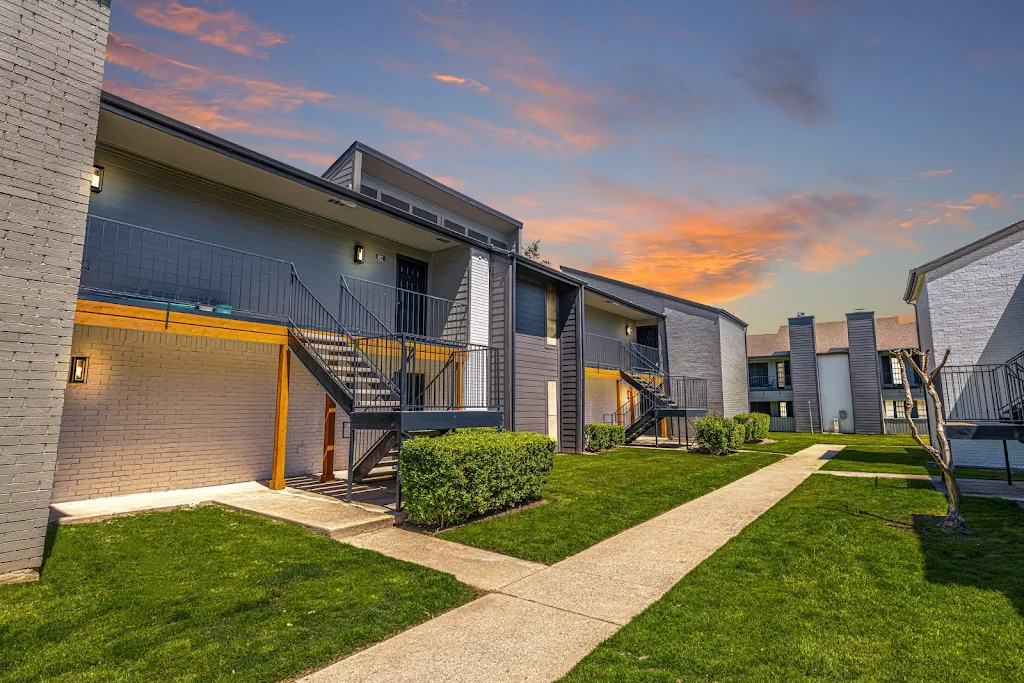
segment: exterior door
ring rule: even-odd
[[[397,256],[397,281],[396,285],[398,289],[396,300],[396,332],[417,335],[424,335],[426,326],[426,307],[424,298],[427,288],[427,264],[417,260],[402,256]]]
[[[659,341],[658,326],[654,325],[649,325],[647,326],[637,326],[637,343],[641,345],[653,348],[659,348]]]

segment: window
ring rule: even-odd
[[[748,378],[750,387],[756,389],[766,389],[769,385],[768,365],[764,363],[754,363],[748,365]]]
[[[557,302],[556,291],[554,287],[549,285],[546,290],[546,335],[548,344],[553,345],[557,343],[557,322],[556,318],[557,312]]]
[[[502,249],[508,249],[508,245],[504,242],[493,238],[492,237],[491,242],[492,245]]]
[[[407,212],[410,212],[410,205],[406,202],[382,192],[380,195],[380,200],[384,203]]]
[[[438,216],[428,211],[422,209],[418,207],[412,206],[412,213],[417,216],[433,223],[438,223]]]
[[[791,412],[791,407],[790,402],[779,402],[779,417],[789,417]]]
[[[365,185],[361,185],[360,192],[364,195],[376,199],[378,198],[378,191],[371,187]]]
[[[905,411],[905,405],[903,401],[885,401],[885,414],[887,419],[904,419],[906,414]],[[916,419],[920,418],[922,419],[926,417],[926,408],[923,400],[916,400],[911,413],[911,418]]]
[[[445,227],[460,233],[464,235],[467,234],[467,228],[459,223],[446,219],[444,220]]]
[[[750,411],[753,413],[759,413],[771,415],[771,404],[768,402],[750,402]]]
[[[889,358],[891,366],[891,377],[893,385],[903,385],[903,369],[900,361],[897,357],[893,356]]]
[[[778,388],[781,389],[788,386],[786,367],[786,362],[780,361],[776,363],[776,379]]]
[[[485,243],[489,242],[488,241],[488,237],[484,234],[469,228],[468,233],[469,237]]]

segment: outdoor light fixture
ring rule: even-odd
[[[104,168],[99,166],[93,166],[92,170],[92,174],[90,182],[90,190],[97,193],[102,190],[104,172]]]
[[[72,384],[83,384],[87,382],[88,364],[88,357],[72,357],[70,367],[68,382]]]
[[[626,332],[627,336],[631,335],[633,330],[633,329],[628,323],[626,326]]]
[[[361,245],[356,245],[354,251],[354,263],[360,264],[364,262],[365,248]]]

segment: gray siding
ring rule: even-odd
[[[508,369],[512,367],[513,344],[511,336],[513,287],[511,285],[513,277],[511,259],[492,253],[490,263],[491,300],[490,305],[490,345],[497,355],[497,385],[494,389],[502,402],[505,427],[511,427],[513,423],[512,414],[512,384],[509,380]]]
[[[353,190],[354,169],[356,153],[354,150],[343,159],[338,167],[333,170],[330,174],[325,176],[326,179],[339,185]]]
[[[110,8],[95,0],[0,0],[0,65],[3,137],[0,146],[0,315],[3,323],[0,335],[0,575],[34,569],[41,566],[64,399],[88,205]]]
[[[849,367],[853,406],[854,428],[857,434],[880,434],[884,431],[882,417],[879,371],[874,316],[874,312],[859,312],[847,314],[847,321],[849,348]]]
[[[430,255],[359,231],[353,227],[320,219],[192,176],[106,149],[97,151],[98,164],[105,166],[104,190],[92,197],[89,209],[91,214],[293,262],[302,281],[329,310],[337,311],[340,297],[341,274],[391,285],[396,283],[396,257],[399,253],[428,263],[430,274],[435,269]],[[354,246],[358,243],[366,248],[365,263],[353,263]],[[382,262],[377,259],[378,253],[386,259]]]
[[[789,318],[790,352],[796,426],[797,432],[821,432],[821,425],[814,320],[813,316]]]
[[[559,375],[559,360],[558,345],[547,345],[545,338],[516,333],[515,338],[515,429],[519,431],[530,431],[544,434],[548,434],[547,419],[547,381],[557,380]]]
[[[576,287],[561,294],[559,301],[559,347],[560,445],[562,452],[583,452],[583,424],[584,374],[582,358],[582,330],[580,315],[582,308],[582,291]]]

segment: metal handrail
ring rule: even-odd
[[[1006,363],[944,366],[940,374],[940,386],[945,416],[948,421],[1003,424],[1008,423],[1017,424],[1024,423],[1024,354],[1019,354]]]
[[[465,343],[468,338],[468,308],[465,303],[367,280],[341,275],[341,289],[349,292],[374,319],[393,334],[405,334],[410,337],[439,340],[451,343]],[[360,318],[350,321],[346,318],[347,312],[343,307],[340,318],[351,325],[360,323]]]

